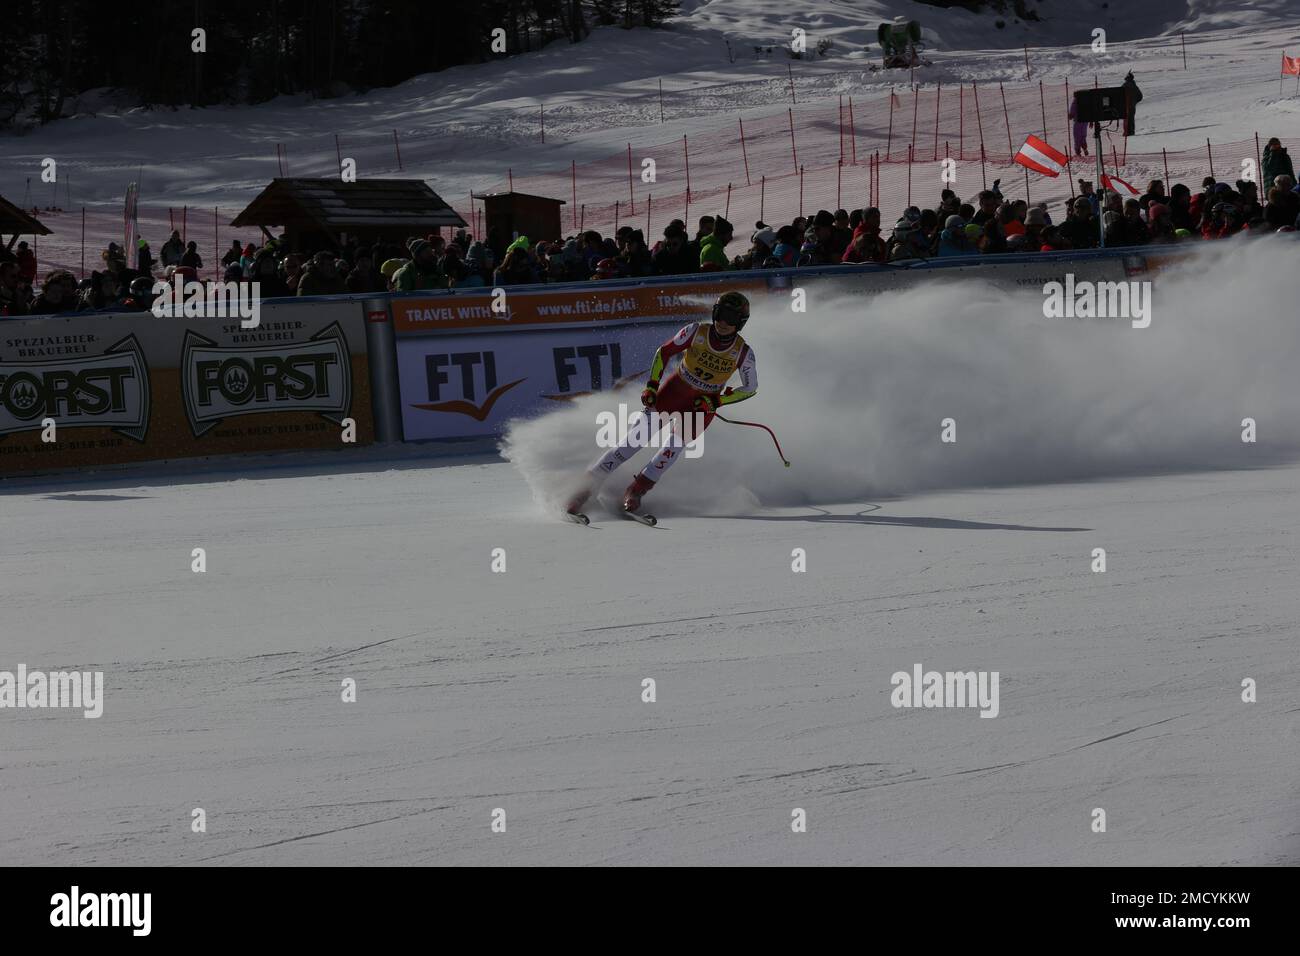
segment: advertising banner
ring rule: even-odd
[[[254,452],[342,447],[340,422],[347,417],[356,422],[356,445],[373,441],[368,363],[360,304],[344,301],[262,303],[260,325],[244,330],[238,318],[157,317],[148,312],[75,315],[0,322],[0,475],[141,461]]]

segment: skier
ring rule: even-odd
[[[590,496],[596,481],[628,461],[655,431],[649,420],[653,412],[669,416],[669,438],[627,488],[622,503],[624,511],[633,515],[639,510],[642,499],[680,455],[683,445],[680,417],[696,412],[704,414],[702,431],[709,426],[719,406],[733,404],[753,397],[758,389],[754,353],[739,334],[749,318],[749,301],[742,293],[731,291],[722,294],[712,308],[711,323],[689,323],[656,351],[641,399],[644,410],[636,414],[646,417],[644,422],[630,421],[626,443],[607,452],[590,467],[586,485],[568,502],[567,513],[585,524],[581,509]],[[667,361],[680,354],[680,364],[660,383]],[[738,388],[724,386],[738,372],[741,381]]]

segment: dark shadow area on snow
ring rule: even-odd
[[[715,515],[701,516],[719,520],[735,520],[785,522],[833,523],[863,525],[887,525],[948,530],[986,530],[1056,532],[1080,532],[1094,530],[1089,528],[1075,527],[1045,527],[998,523],[980,522],[932,517],[891,515],[871,515],[868,511],[879,510],[881,506],[877,505],[852,514],[835,514],[815,507],[816,515]]]

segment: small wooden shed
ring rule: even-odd
[[[334,179],[276,178],[230,224],[236,227],[258,226],[269,236],[269,226],[284,226],[288,247],[294,251],[342,247],[349,238],[403,243],[407,237],[432,233],[443,227],[464,227],[468,224],[422,180],[363,179],[351,184]]]
[[[474,193],[471,198],[483,200],[485,217],[484,224],[486,233],[491,236],[493,229],[507,243],[518,235],[526,235],[532,242],[557,240],[562,238],[561,217],[561,206],[565,204],[563,200],[515,192],[497,193]]]

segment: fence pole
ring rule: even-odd
[[[938,81],[936,89],[936,101],[935,122],[934,135],[933,158],[936,162],[938,157],[937,152],[939,123],[941,94],[941,81]]]
[[[393,137],[398,168],[399,172],[403,169],[400,154],[400,147],[398,139],[398,135],[396,129],[393,129]]]
[[[580,215],[579,230],[580,232],[585,230],[585,203],[580,206]]]
[[[732,187],[732,183],[729,182],[727,186],[727,190],[725,203],[724,218],[729,219],[730,215],[729,209]]]
[[[1112,163],[1117,176],[1121,168],[1120,167],[1116,149],[1112,141]],[[1116,189],[1111,191],[1117,191]]]
[[[1024,171],[1026,194],[1026,200],[1027,204],[1031,204],[1030,195],[1030,184],[1027,167]]]
[[[959,141],[958,160],[963,159],[964,145],[964,83],[959,85]]]
[[[792,109],[788,109],[789,128],[792,148],[792,155],[795,171],[798,172],[800,168],[797,159],[797,154],[793,124]]]
[[[182,209],[182,241],[187,243],[187,217],[188,207],[186,204]]]
[[[684,133],[683,138],[684,157],[686,178],[686,189],[687,203],[689,203],[691,192],[689,168],[689,153],[687,136]]]
[[[841,209],[842,183],[842,176],[843,160],[842,157],[837,166],[837,183],[836,202],[835,206],[836,210]]]
[[[540,126],[540,131],[541,143],[544,144],[545,140],[544,113],[544,104],[539,104]]]
[[[1210,139],[1207,136],[1207,156],[1209,163],[1210,176],[1214,177],[1214,172]]]
[[[1257,198],[1260,198],[1262,182],[1262,155],[1260,151],[1259,136],[1257,132],[1254,134],[1257,156],[1256,176],[1255,180],[1257,184]],[[1167,190],[1170,185],[1167,182]]]
[[[647,238],[652,235],[651,224],[652,193],[647,195],[646,210],[646,214],[647,218],[646,223],[646,233]]]
[[[844,135],[843,112],[843,94],[839,94],[838,103],[837,121],[839,137],[839,161],[842,165],[844,157]]]
[[[912,204],[911,198],[912,180],[913,144],[909,144],[908,151],[907,184],[907,205],[909,208]]]
[[[629,142],[627,149],[628,172],[629,192],[629,215],[635,215],[634,203],[633,184],[632,161],[632,150]]]
[[[614,227],[616,233],[619,227],[619,223],[620,201],[616,199],[614,211],[615,212],[614,223]]]
[[[852,98],[850,95],[849,100],[849,111],[850,133],[852,164],[856,166],[856,146],[855,125]]]
[[[219,217],[219,210],[217,206],[214,206],[214,253],[213,258],[214,270],[214,274],[217,281],[221,281],[222,277],[220,262]]]
[[[1167,154],[1165,148],[1162,147],[1162,158],[1164,167],[1165,179],[1167,190],[1171,188],[1167,159]]]
[[[800,167],[798,172],[799,178],[799,209],[798,214],[801,218],[803,215],[804,177],[804,172],[803,167]]]
[[[85,225],[86,219],[85,206],[83,205],[81,211],[81,278],[86,277],[85,260]]]
[[[338,168],[341,174],[342,167],[341,156],[341,149],[339,137],[335,132],[334,136],[336,144],[336,155],[338,162]]]
[[[1182,55],[1185,71],[1188,69],[1186,55],[1185,36],[1180,30],[1180,37],[1182,48]]]
[[[512,192],[514,191],[513,186],[513,177],[512,168],[508,168],[508,175],[509,191]]]
[[[972,81],[972,85],[974,94],[979,138],[982,157],[984,152],[984,142],[982,130],[982,119],[980,111],[978,95],[978,86],[976,81]]]
[[[573,202],[572,211],[574,224],[574,228],[578,229],[578,209],[576,185],[576,160],[571,160],[571,170],[572,198]]]
[[[981,171],[983,188],[987,190],[987,180],[985,164],[986,159],[984,146],[981,141],[980,151],[981,163]]]
[[[1003,84],[1000,81],[999,86],[1000,94],[1004,111],[1004,122],[1006,127],[1008,148],[1009,155],[1014,157],[1015,153],[1009,125],[1009,116],[1006,103]]]
[[[1030,79],[1031,73],[1030,66],[1027,49],[1027,42],[1024,47],[1024,57],[1026,69],[1026,80]]]
[[[917,122],[919,107],[919,89],[913,86],[914,98],[914,108],[913,127],[911,139],[911,144],[915,144],[917,131]]]
[[[739,119],[740,135],[742,154],[746,176],[746,186],[751,185],[750,175],[747,158],[747,151],[743,126],[743,119]]]
[[[1048,133],[1045,108],[1045,103],[1043,81],[1039,80],[1040,94],[1040,108],[1042,117],[1043,137],[1045,141],[1048,139]]]
[[[893,109],[894,95],[892,85],[889,94],[889,118],[886,155],[886,160],[888,160],[891,151],[892,141]]]
[[[279,170],[279,174],[282,179],[284,176],[284,165],[282,155],[282,149],[281,144],[277,143],[276,145],[277,151],[277,161]]]
[[[662,78],[660,78],[658,82],[659,90],[659,103],[661,119],[661,124],[665,122],[664,113]]]
[[[797,105],[795,94],[795,88],[793,83],[792,68],[788,62],[787,64],[792,105]]]
[[[765,175],[762,175],[760,182],[760,221],[765,219]]]

